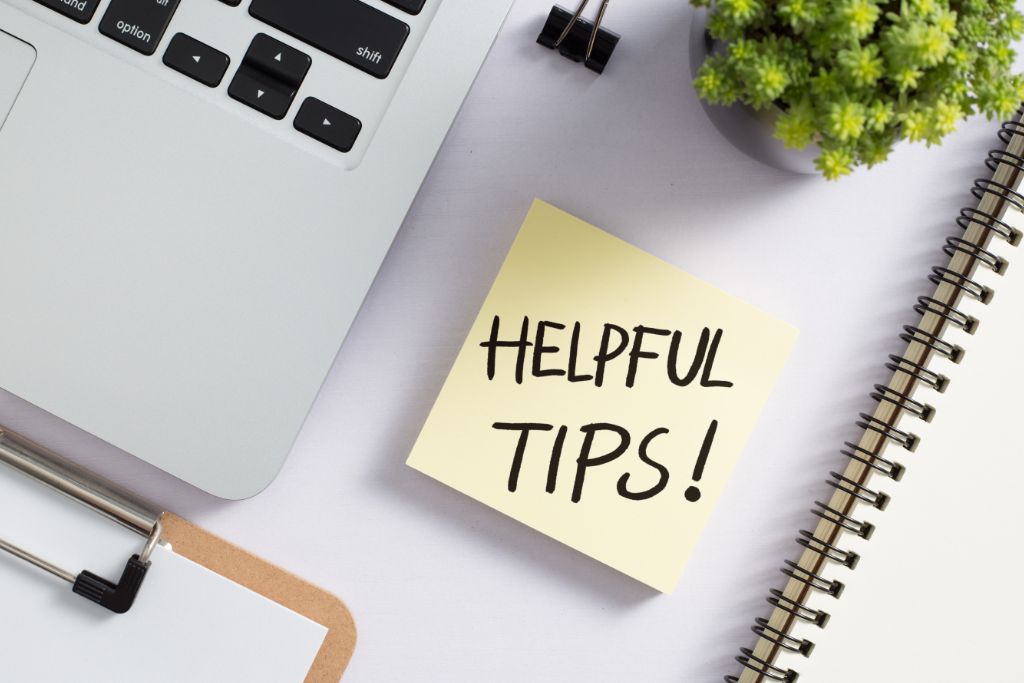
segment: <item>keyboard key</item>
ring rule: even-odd
[[[99,4],[99,0],[37,0],[35,1],[55,11],[80,23],[85,24],[91,21]]]
[[[378,78],[385,78],[390,73],[410,32],[408,25],[383,12],[356,0],[253,0],[249,9],[251,15]]]
[[[145,55],[153,55],[179,3],[179,0],[111,0],[99,26],[101,33]]]
[[[311,66],[311,60],[310,56],[275,39],[265,34],[260,33],[254,37],[244,57],[244,62],[248,65],[262,70],[287,84],[297,87],[301,84]]]
[[[183,33],[178,33],[171,40],[163,57],[164,64],[210,87],[215,87],[219,85],[228,67],[230,60],[227,55]]]
[[[294,127],[301,132],[342,152],[347,152],[351,150],[361,129],[362,124],[360,120],[313,97],[308,97],[303,103],[294,121]]]
[[[252,67],[243,62],[236,73],[229,86],[228,93],[231,97],[275,119],[282,119],[286,114],[296,94],[296,89],[260,70]]]
[[[418,15],[422,9],[425,3],[425,0],[384,0],[388,3],[413,15]]]

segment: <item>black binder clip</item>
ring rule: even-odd
[[[620,38],[618,34],[600,27],[610,0],[603,0],[596,19],[593,23],[580,17],[590,0],[582,0],[574,13],[556,5],[552,9],[537,42],[550,49],[558,49],[562,55],[576,62],[584,62],[585,66],[599,74],[603,72],[615,49]]]

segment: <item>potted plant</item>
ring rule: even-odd
[[[828,179],[837,179],[858,166],[872,166],[885,160],[898,140],[938,144],[963,119],[978,112],[990,117],[1009,117],[1024,99],[1024,78],[1012,71],[1015,52],[1012,45],[1024,32],[1024,18],[1011,0],[690,0],[693,5],[706,9],[706,44],[690,51],[699,55],[694,85],[703,102],[761,113],[774,137],[790,150],[814,149],[814,167]],[[706,107],[713,118],[723,107]]]

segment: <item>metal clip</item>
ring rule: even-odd
[[[158,514],[145,509],[104,483],[75,468],[58,456],[16,434],[0,429],[0,461],[62,493],[118,523],[146,537],[146,542],[140,553],[130,557],[119,581],[115,583],[88,571],[83,571],[76,575],[49,562],[34,554],[0,538],[0,549],[72,585],[73,592],[116,613],[125,613],[131,608],[151,563],[150,558],[160,538],[162,530]]]
[[[581,17],[590,0],[581,0],[575,12],[571,13],[562,7],[554,6],[540,35],[537,42],[551,49],[558,49],[562,55],[574,61],[583,61],[588,68],[599,73],[603,72],[620,38],[618,35],[601,27],[610,0],[602,0],[597,16],[593,24]]]

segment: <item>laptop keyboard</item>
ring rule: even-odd
[[[340,86],[327,87],[328,92],[317,92],[315,88],[342,81],[331,73],[336,70],[349,70],[343,79],[361,78],[381,82],[400,78],[395,66],[408,67],[402,55],[424,31],[423,9],[442,0],[31,0],[83,26],[95,22],[98,33],[146,57],[160,55],[159,64],[207,89],[220,90],[234,105],[247,107],[275,122],[291,118],[291,133],[274,131],[284,137],[298,133],[320,146],[322,154],[349,155],[370,134],[360,108],[361,95],[377,100],[365,108],[371,115],[370,129],[375,127],[394,90],[394,86],[373,94],[373,86],[363,83],[346,89],[352,99],[336,102]],[[243,26],[265,26],[265,31],[253,31],[245,52],[232,59],[230,46],[220,45],[190,23],[186,30],[177,30],[175,14],[195,9],[200,17],[214,15],[229,22],[233,17]],[[316,85],[302,89],[311,67],[322,67]],[[210,29],[213,37],[226,34],[223,26]],[[357,160],[350,159],[339,162],[351,169]],[[193,5],[221,6],[223,11]]]

